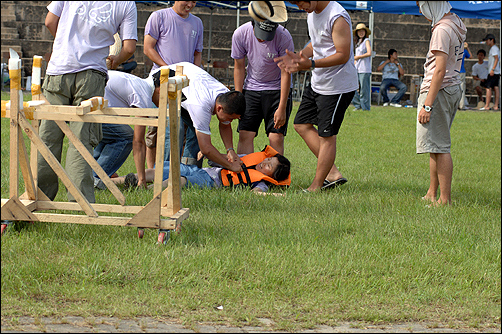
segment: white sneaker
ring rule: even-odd
[[[390,103],[390,106],[399,108],[403,106],[402,105],[397,103]]]
[[[389,104],[390,103],[387,102],[383,103],[383,107],[387,107]]]

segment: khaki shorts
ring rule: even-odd
[[[146,132],[145,138],[146,146],[149,148],[156,148],[157,140],[157,127],[152,126],[148,126],[147,129],[147,134]]]
[[[421,125],[418,121],[418,114],[425,102],[428,92],[421,93],[418,100],[417,113],[416,148],[416,154],[427,153],[450,153],[451,144],[450,129],[462,96],[462,91],[460,85],[455,85],[440,89],[432,107],[430,122]]]

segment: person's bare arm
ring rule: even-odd
[[[159,54],[155,49],[156,44],[157,42],[158,41],[151,36],[147,34],[147,35],[144,36],[144,54],[153,62],[159,66],[164,66],[169,65],[163,60]]]
[[[50,12],[49,11],[45,19],[45,25],[48,29],[52,36],[55,37],[56,34],[59,21],[60,17]]]
[[[203,155],[205,156],[210,160],[222,166],[223,168],[238,172],[242,171],[240,160],[238,161],[229,162],[212,144],[211,141],[211,136],[203,133],[196,130],[196,134],[200,149]]]
[[[243,59],[234,59],[234,87],[236,91],[240,91],[241,92],[243,91],[243,87],[245,76],[245,58],[241,58]]]
[[[202,53],[197,51],[195,51],[194,54],[194,64],[199,67],[201,67],[202,63]]]
[[[498,55],[494,55],[494,61],[493,66],[490,70],[490,71],[489,75],[492,76],[494,75],[494,70],[496,69],[499,59]]]
[[[446,67],[448,55],[441,51],[431,51],[435,55],[436,61],[436,67],[432,77],[431,84],[426,99],[424,103],[425,106],[432,106],[437,96],[446,73]],[[428,123],[430,120],[430,113],[426,112],[422,105],[421,111],[420,109],[418,116],[418,121],[422,124]],[[432,109],[431,113],[435,111]]]
[[[120,53],[116,56],[111,55],[106,58],[110,60],[111,60],[111,69],[115,69],[121,64],[129,59],[134,53],[136,49],[136,40],[132,39],[127,39],[122,41],[122,47]]]
[[[386,59],[388,60],[385,60],[382,64],[377,67],[377,72],[382,72],[385,66],[390,63],[390,59]]]
[[[285,70],[281,69],[281,85],[280,100],[279,105],[274,115],[274,128],[278,129],[283,126],[286,122],[286,111],[289,94],[290,90],[291,82],[291,74],[286,72]]]

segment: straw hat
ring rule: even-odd
[[[357,36],[357,31],[360,30],[364,29],[366,32],[367,36],[371,35],[371,30],[369,28],[368,29],[364,23],[358,23],[353,31],[354,36],[358,37]]]
[[[122,45],[122,41],[118,33],[117,32],[114,36],[115,41],[113,45],[110,46],[109,51],[109,55],[117,56],[120,53]],[[106,62],[107,68],[110,69],[111,69],[111,61],[107,59]]]
[[[262,22],[267,20],[274,23],[282,23],[288,21],[288,16],[286,7],[284,1],[250,1],[248,8],[250,16],[257,22]]]

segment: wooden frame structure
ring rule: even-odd
[[[23,104],[20,92],[21,60],[12,62],[12,54],[9,63],[11,106],[2,103],[2,117],[10,118],[10,172],[9,199],[1,199],[1,220],[20,221],[71,223],[102,225],[133,226],[140,228],[138,236],[142,237],[143,228],[159,228],[159,241],[165,243],[169,231],[179,228],[182,221],[188,218],[189,209],[181,207],[180,163],[179,140],[178,136],[170,136],[170,171],[168,188],[162,190],[163,168],[156,168],[153,191],[153,199],[144,206],[127,206],[125,197],[85,147],[67,125],[65,121],[141,125],[158,127],[156,166],[163,166],[166,125],[170,127],[171,133],[177,133],[180,125],[181,89],[189,85],[189,80],[183,73],[183,66],[178,66],[174,77],[169,78],[169,68],[162,69],[159,108],[115,108],[107,107],[107,101],[102,98],[94,98],[82,102],[80,106],[49,105],[45,104],[30,107],[28,102]],[[120,205],[90,203],[75,185],[59,162],[38,135],[38,120],[54,120],[60,128],[116,198]],[[42,155],[77,202],[52,202],[37,186],[37,150]],[[40,75],[34,72],[40,69],[41,57],[35,56],[33,69],[32,100],[37,101],[42,99],[40,88]],[[86,214],[38,213],[42,210],[82,211]],[[31,141],[31,153],[29,158],[23,139],[22,130]],[[19,196],[19,170],[24,178],[25,192]],[[100,216],[98,212],[135,215],[130,217],[108,215]],[[136,115],[149,116],[149,118],[131,117]],[[167,116],[169,116],[169,125],[167,125]],[[5,228],[2,224],[2,233]]]

